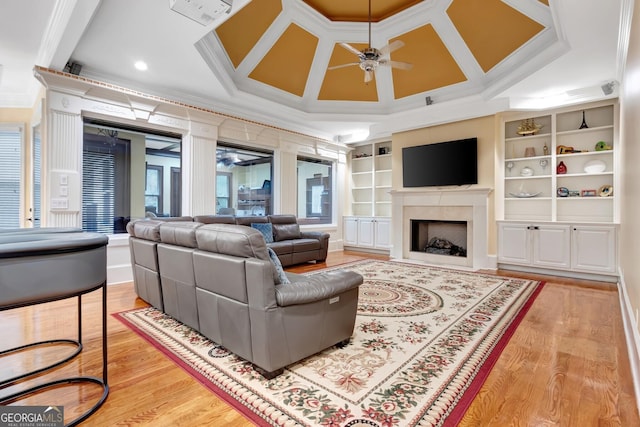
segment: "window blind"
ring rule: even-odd
[[[21,152],[22,130],[17,128],[0,128],[0,228],[15,228],[20,227],[20,185],[22,158]]]
[[[83,156],[82,220],[82,228],[87,231],[94,231],[108,234],[112,234],[114,230],[114,216],[115,166],[114,155],[106,152],[100,152],[84,151]]]

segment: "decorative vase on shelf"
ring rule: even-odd
[[[579,128],[579,129],[583,129],[588,128],[588,126],[585,119],[585,112],[583,109],[582,116],[582,122]]]
[[[543,155],[545,155],[545,156],[549,154],[549,149],[547,145],[546,146],[546,142],[543,147]]]
[[[567,172],[567,168],[563,161],[559,161],[561,162],[557,165],[557,174],[566,174]]]

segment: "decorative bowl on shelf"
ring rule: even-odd
[[[526,166],[522,168],[520,172],[520,175],[524,177],[530,177],[534,175],[534,173],[533,169],[527,166]]]
[[[584,166],[584,172],[592,174],[593,173],[601,173],[605,171],[606,169],[606,163],[600,160],[591,160],[587,162],[586,162]]]
[[[517,193],[509,193],[512,197],[521,198],[530,198],[538,196],[542,192],[533,193],[523,192],[519,192]]]

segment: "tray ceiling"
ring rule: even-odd
[[[212,71],[240,91],[245,91],[308,112],[352,112],[356,109],[366,113],[392,113],[424,105],[427,95],[433,101],[438,102],[482,93],[500,85],[504,77],[525,69],[535,56],[558,41],[547,1],[508,2],[496,0],[372,0],[371,46],[379,48],[398,39],[405,45],[390,54],[390,60],[412,63],[411,71],[379,66],[373,81],[364,83],[364,72],[357,65],[330,70],[331,66],[357,62],[359,58],[339,44],[345,42],[359,50],[368,47],[368,0],[309,0],[301,2],[289,2],[285,0],[262,0],[250,2],[196,44]]]

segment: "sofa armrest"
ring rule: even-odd
[[[325,232],[313,231],[300,232],[301,238],[316,239],[320,240],[320,248],[319,252],[320,256],[317,261],[322,261],[326,260],[329,244],[330,234]]]
[[[277,285],[275,289],[276,293],[276,299],[278,306],[288,306],[309,303],[331,298],[351,289],[356,288],[363,283],[363,277],[359,274],[351,271],[343,270],[331,271],[333,272],[322,273],[310,276],[302,276],[302,280],[286,284]]]

